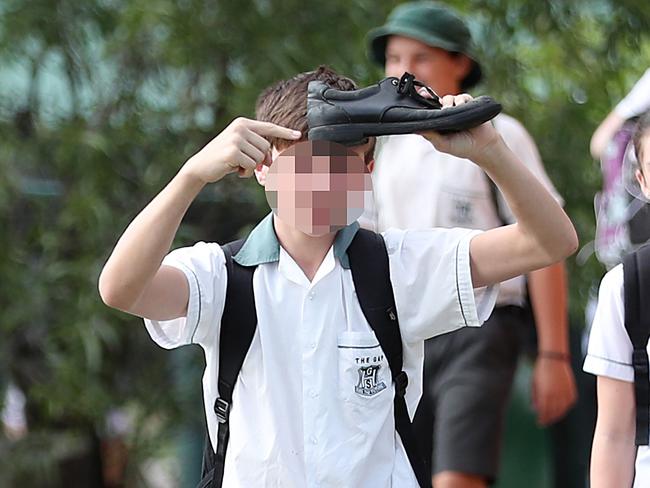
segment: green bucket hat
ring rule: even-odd
[[[465,22],[451,9],[430,1],[403,3],[394,9],[383,26],[371,30],[366,37],[369,50],[369,57],[374,61],[383,66],[385,62],[385,50],[388,37],[392,35],[398,35],[415,39],[430,46],[441,48],[447,51],[463,53],[473,61],[472,69],[463,81],[463,88],[469,88],[475,85],[481,80],[482,70],[473,53],[471,34]]]

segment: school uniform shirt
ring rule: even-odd
[[[615,267],[604,276],[600,285],[598,303],[590,333],[587,354],[583,367],[584,371],[598,376],[602,376],[633,383],[634,379],[634,370],[632,364],[632,358],[633,346],[625,328],[623,275],[623,264]],[[636,469],[634,488],[645,488],[650,485],[650,448],[646,446],[638,446],[635,465]]]
[[[436,150],[432,144],[421,136],[409,134],[388,136],[378,138],[375,151],[375,165],[372,174],[374,193],[374,203],[367,207],[360,221],[362,226],[379,232],[390,228],[409,229],[421,229],[437,227],[449,228],[460,227],[485,230],[515,222],[514,216],[498,191],[497,200],[499,209],[495,208],[494,188],[485,172],[475,163]],[[494,120],[495,127],[511,150],[545,186],[561,205],[562,200],[545,172],[537,147],[523,126],[513,118],[500,113]],[[525,301],[525,278],[521,276],[501,283],[497,305],[523,305]]]
[[[357,222],[338,232],[335,240],[311,282],[287,252],[278,243],[271,214],[254,229],[234,260],[244,265],[258,265],[252,277],[258,321],[256,332],[234,389],[223,487],[274,487],[417,487],[417,483],[395,428],[393,408],[394,388],[388,362],[357,301],[346,251],[359,226]],[[409,378],[405,399],[412,417],[422,392],[423,341],[430,337],[467,326],[478,326],[490,315],[495,299],[495,288],[472,290],[468,244],[477,232],[464,229],[407,231],[391,230],[383,233],[389,256],[389,267],[403,343],[404,369]],[[185,272],[190,289],[187,317],[168,321],[144,320],[151,339],[166,349],[192,343],[202,345],[207,363],[203,378],[204,404],[212,446],[216,447],[217,420],[212,408],[217,395],[219,333],[227,282],[225,259],[220,246],[214,243],[199,243],[192,247],[174,250],[163,262]]]

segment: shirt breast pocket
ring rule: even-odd
[[[490,217],[489,213],[495,213],[492,209],[494,205],[489,194],[477,191],[469,191],[466,189],[458,189],[450,187],[444,187],[440,189],[435,225],[448,228],[453,227],[463,227],[480,229],[484,228],[488,228],[498,224],[493,224],[494,216]]]
[[[339,396],[344,405],[344,409],[364,415],[390,406],[393,397],[392,392],[392,378],[387,359],[374,333],[370,332],[353,332],[347,331],[339,334],[338,338]]]

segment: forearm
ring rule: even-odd
[[[597,427],[594,437],[591,456],[590,471],[591,488],[631,487],[634,479],[634,468],[636,453],[633,436],[625,437],[610,437],[603,433],[599,432]]]
[[[528,289],[534,315],[537,334],[539,351],[554,352],[565,354],[569,354],[567,301],[567,280],[564,261],[532,272],[528,276]]]
[[[481,166],[496,183],[513,213],[517,224],[517,241],[514,245],[518,247],[516,255],[528,255],[526,260],[531,269],[547,266],[564,258],[574,252],[578,243],[576,234],[571,221],[553,197],[539,181],[518,159],[507,147],[500,137],[497,143],[491,144],[489,148],[482,152],[475,162]]]
[[[597,379],[597,391],[598,415],[594,435],[591,458],[591,476],[592,488],[631,487],[634,474],[634,465],[636,456],[635,435],[636,424],[635,420],[636,414],[634,386],[632,382],[623,381],[599,375]]]
[[[590,152],[594,159],[599,159],[602,155],[609,142],[613,136],[620,128],[623,124],[625,120],[615,112],[611,112],[601,123],[595,131],[590,141]]]
[[[228,174],[237,172],[242,176],[249,176],[258,164],[270,162],[271,146],[266,138],[272,137],[293,140],[299,140],[302,133],[267,122],[261,122],[240,117],[236,119],[197,153],[188,160],[172,180],[133,221],[122,235],[102,272],[99,282],[100,295],[107,305],[143,317],[159,320],[166,320],[179,317],[185,313],[189,297],[188,283],[183,272],[171,266],[160,266],[164,257],[168,252],[181,221],[191,203],[205,185],[219,181]]]
[[[131,310],[159,269],[163,258],[168,253],[183,216],[194,199],[205,183],[181,171],[172,180],[142,211],[131,223],[120,238],[102,271],[99,282],[99,287],[102,298],[109,306],[123,310]]]

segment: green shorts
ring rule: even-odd
[[[433,474],[445,471],[452,471],[479,476],[491,482],[497,478],[506,412],[520,348],[523,309],[513,306],[495,308],[491,317],[479,328],[468,327],[428,340],[425,345],[424,392],[414,420],[415,432]]]

